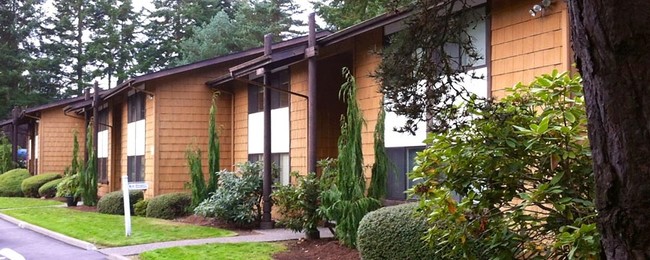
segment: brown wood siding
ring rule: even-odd
[[[492,2],[491,18],[491,77],[492,95],[497,98],[502,97],[505,93],[504,89],[512,86],[519,82],[528,83],[533,80],[535,76],[550,72],[554,69],[564,71],[572,69],[569,51],[568,29],[568,18],[566,4],[562,1],[554,1],[553,5],[543,15],[531,16],[528,11],[533,5],[540,2],[535,0],[496,0]]]
[[[169,77],[162,81],[157,81],[147,84],[155,86],[155,99],[158,105],[157,121],[159,125],[157,131],[158,144],[156,153],[158,160],[158,166],[156,170],[156,195],[174,192],[185,191],[184,186],[189,180],[189,170],[185,156],[187,149],[193,145],[201,150],[203,168],[206,180],[208,179],[208,136],[209,112],[213,91],[204,84],[209,75],[219,72],[213,71],[207,74],[198,70],[197,72]],[[217,127],[221,143],[220,162],[221,168],[228,168],[232,162],[231,153],[231,97],[226,94],[220,94],[217,99]]]
[[[53,108],[41,111],[39,123],[39,146],[38,173],[47,173],[51,172],[63,174],[66,167],[70,166],[72,158],[73,142],[73,134],[76,130],[79,144],[79,159],[83,162],[85,147],[85,119],[65,115],[61,107],[55,107]]]
[[[291,95],[290,98],[290,156],[291,172],[296,171],[302,174],[306,174],[307,168],[307,113],[308,105],[307,100],[299,96]],[[290,91],[297,93],[307,95],[308,86],[307,77],[307,62],[302,62],[295,65],[291,66],[290,70],[291,74],[290,83]]]
[[[234,158],[234,164],[248,161],[248,89],[247,84],[240,82],[234,82],[235,86],[234,91],[235,113],[234,118]]]

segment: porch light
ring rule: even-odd
[[[541,12],[543,15],[544,10],[548,8],[551,5],[552,1],[550,0],[542,0],[539,4],[536,4],[529,10],[529,14],[534,17],[539,13]]]

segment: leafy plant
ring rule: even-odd
[[[201,153],[200,149],[196,148],[189,148],[186,152],[186,157],[190,171],[190,183],[192,199],[191,207],[196,207],[203,201],[207,198],[207,193],[205,181],[202,169],[201,157]]]
[[[168,193],[152,198],[148,203],[146,209],[146,217],[168,219],[172,219],[185,216],[191,211],[189,209],[191,205],[191,195],[187,193]]]
[[[46,183],[41,186],[38,190],[39,196],[41,197],[50,198],[55,197],[55,196],[57,192],[57,188],[58,184],[63,180],[60,178],[53,180]]]
[[[73,149],[72,154],[71,165],[64,170],[64,174],[63,179],[57,186],[56,191],[57,189],[56,196],[59,197],[72,196],[76,198],[80,197],[81,192],[79,187],[80,185],[79,174],[80,176],[81,167],[79,161],[79,144],[77,136],[78,133],[75,129],[73,132]]]
[[[426,238],[444,258],[478,258],[488,255],[498,258],[539,258],[552,259],[569,257],[598,258],[599,235],[593,227],[595,213],[591,156],[587,134],[585,109],[580,78],[555,71],[551,74],[544,74],[528,85],[519,84],[510,89],[510,94],[499,102],[485,106],[476,106],[471,102],[466,105],[473,120],[466,126],[438,134],[431,134],[425,142],[430,146],[418,155],[411,178],[422,181],[410,191],[420,197],[420,207],[431,226]]]
[[[320,205],[319,197],[321,192],[320,187],[320,181],[318,177],[315,173],[310,173],[305,176],[301,176],[297,173],[293,173],[297,180],[297,185],[293,186],[290,185],[280,186],[272,193],[273,203],[281,217],[277,223],[284,226],[296,232],[301,232],[306,231],[308,238],[319,238],[318,225],[322,218],[318,209]]]
[[[357,86],[354,78],[347,68],[343,68],[343,75],[346,79],[339,93],[339,97],[347,103],[347,114],[341,118],[341,135],[338,141],[338,155],[336,179],[332,186],[322,192],[321,197],[322,204],[320,210],[327,218],[336,222],[336,236],[345,246],[356,247],[356,236],[359,223],[365,214],[379,207],[379,203],[376,199],[365,197],[365,179],[363,171],[363,156],[361,146],[361,132],[364,122],[356,97]]]
[[[134,214],[137,216],[145,217],[149,201],[149,200],[142,199],[138,201],[133,205],[134,210]]]
[[[383,107],[384,100],[382,99],[375,128],[374,137],[374,157],[375,161],[372,167],[372,172],[370,184],[368,191],[368,196],[380,200],[386,196],[388,163],[389,161],[386,152],[384,139],[385,121],[385,111]]]
[[[94,142],[93,133],[93,128],[92,124],[87,125],[86,147],[86,151],[88,151],[88,159],[86,167],[80,174],[80,191],[82,199],[85,205],[89,206],[93,206],[97,204],[97,166],[95,156],[95,151],[93,143]]]
[[[247,227],[259,222],[261,215],[261,211],[262,177],[261,179],[262,166],[261,162],[238,164],[238,172],[228,172],[224,170],[220,174],[219,185],[216,191],[210,197],[199,204],[194,210],[195,214],[210,217],[215,217],[238,225]]]

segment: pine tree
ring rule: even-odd
[[[213,16],[223,9],[227,13],[232,13],[230,1],[220,0],[207,0],[193,1],[171,0],[153,0],[154,10],[150,11],[147,16],[149,23],[145,24],[144,33],[147,40],[141,44],[138,54],[139,72],[149,72],[176,65],[181,58],[179,47],[181,41],[193,35],[193,28],[208,23]]]
[[[326,22],[331,29],[338,30],[343,29],[386,12],[387,11],[402,3],[403,2],[408,2],[404,0],[329,0],[327,1],[313,2],[314,8],[317,12]]]
[[[234,12],[232,16],[223,9],[211,18],[209,22],[193,28],[194,35],[183,40],[180,44],[181,64],[185,64],[259,46],[263,44],[264,35],[270,33],[274,35],[274,41],[278,41],[295,36],[299,34],[293,27],[303,25],[301,21],[295,20],[292,16],[301,12],[292,0],[260,0],[255,1],[238,1],[233,3]]]

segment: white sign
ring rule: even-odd
[[[144,190],[148,189],[148,184],[145,182],[137,182],[135,183],[129,183],[128,185],[128,189],[131,190]]]

